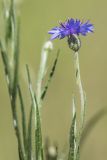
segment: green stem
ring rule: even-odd
[[[22,125],[22,129],[23,141],[24,151],[26,154],[27,142],[27,134],[26,130],[27,132],[26,125],[26,120],[25,107],[24,103],[21,89],[19,83],[17,87],[18,91],[18,95],[20,103],[21,113]]]
[[[78,87],[80,96],[80,100],[81,112],[81,124],[85,123],[84,122],[84,113],[85,99],[84,92],[82,84],[80,72],[79,58],[79,54],[80,53],[76,52],[74,54],[74,59],[75,71],[76,83]]]
[[[76,84],[77,84],[80,96],[80,102],[81,114],[80,112],[81,116],[80,127],[78,131],[77,139],[76,144],[77,144],[76,147],[75,153],[74,160],[78,160],[79,158],[79,150],[81,137],[84,125],[85,113],[85,109],[86,101],[84,92],[82,84],[80,71],[79,58],[79,54],[80,53],[76,52],[74,54],[74,64],[75,70]]]

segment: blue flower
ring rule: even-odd
[[[93,32],[94,28],[93,24],[92,24],[88,21],[87,21],[84,23],[77,19],[76,20],[71,18],[72,19],[69,19],[65,22],[64,23],[60,23],[60,26],[59,27],[55,27],[51,29],[51,30],[47,33],[52,34],[51,39],[52,40],[56,39],[57,38],[61,39],[67,36],[68,37],[74,35],[80,36],[78,35],[80,34],[84,36],[86,36],[87,33]]]

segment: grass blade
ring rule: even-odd
[[[36,159],[39,160],[43,160],[43,155],[42,142],[42,138],[41,125],[40,116],[37,100],[36,95],[33,90],[32,87],[32,86],[29,70],[28,65],[26,65],[27,74],[28,78],[29,86],[30,93],[33,107],[35,112],[35,144],[36,154],[35,152],[36,156]]]
[[[26,142],[27,138],[26,129],[26,121],[25,108],[23,100],[23,98],[21,90],[20,85],[18,85],[18,92],[20,104],[21,109],[22,123],[22,127],[23,141],[24,147],[24,151],[26,154],[26,149],[27,143]]]
[[[35,96],[35,101],[37,105],[36,112],[36,120],[37,118],[36,125],[35,135],[36,149],[36,159],[41,160],[43,160],[43,153],[42,140],[42,135],[41,126],[41,122],[39,110],[39,107],[38,107],[36,95]]]
[[[15,6],[13,4],[13,0],[11,0],[10,3],[9,14],[10,18],[8,20],[9,25],[8,27],[12,26],[12,30],[11,30],[8,28],[5,29],[5,34],[8,31],[6,30],[10,31],[10,32],[8,36],[10,36],[7,38],[12,37],[11,42],[11,44],[14,44],[12,48],[12,52],[14,52],[14,60],[11,56],[9,59],[8,55],[7,50],[8,46],[5,47],[7,47],[4,51],[3,45],[1,44],[0,43],[2,59],[4,64],[5,72],[6,77],[7,81],[8,88],[10,99],[12,111],[13,121],[14,128],[18,142],[18,146],[19,156],[20,160],[24,160],[24,156],[22,144],[21,140],[21,136],[19,127],[17,114],[16,105],[17,90],[18,78],[18,67],[19,51],[19,27],[16,22],[16,18],[14,8],[15,10]],[[10,63],[11,58],[13,60],[12,63],[12,67],[14,68],[11,68]],[[7,44],[6,36],[8,35],[5,35],[5,43]],[[7,11],[6,9],[5,12]],[[11,15],[10,13],[11,11]]]
[[[56,67],[58,60],[60,50],[58,50],[57,53],[57,55],[54,62],[50,73],[49,76],[46,86],[45,86],[41,96],[41,100],[43,100],[44,99],[48,89],[49,85],[49,83],[50,83],[55,72]]]
[[[28,130],[27,143],[27,158],[28,160],[32,160],[32,125],[33,111],[33,106],[31,105],[30,113],[29,118],[28,126]]]
[[[9,60],[8,62],[8,57],[5,50],[4,49],[2,44],[0,40],[0,43],[1,55],[4,67],[5,74],[7,83],[9,90],[10,93],[10,87],[11,89],[10,84],[11,78],[10,74],[9,63],[8,64]]]

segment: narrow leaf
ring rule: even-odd
[[[35,100],[37,109],[36,107],[36,121],[37,119],[36,124],[35,136],[36,146],[36,159],[41,160],[43,160],[43,153],[42,140],[42,135],[41,126],[41,122],[39,110],[39,107],[38,107],[36,95],[35,96]]]
[[[25,108],[23,100],[23,98],[21,90],[20,85],[18,85],[18,92],[20,104],[21,110],[22,123],[22,127],[23,139],[24,149],[26,153],[26,145],[27,145],[26,141],[27,137],[26,130],[26,121]]]
[[[41,100],[43,100],[44,99],[48,89],[49,85],[49,83],[50,83],[55,72],[56,67],[59,55],[60,50],[58,50],[57,53],[57,55],[54,62],[50,73],[49,76],[46,86],[44,88],[41,96]]]
[[[33,90],[32,88],[31,77],[30,79],[30,74],[29,69],[27,64],[26,66],[27,74],[28,78],[29,86],[30,93],[33,107],[34,107],[35,113],[35,140],[36,154],[36,159],[39,160],[43,160],[43,155],[42,142],[42,138],[41,127],[40,116],[37,100],[36,95]]]
[[[27,143],[27,153],[28,151],[27,156],[28,160],[32,160],[32,125],[33,111],[33,106],[31,105],[30,113],[29,117],[28,126],[28,130]]]
[[[5,50],[4,49],[2,44],[0,40],[0,43],[1,55],[4,66],[5,74],[7,82],[8,87],[10,88],[10,82],[11,80],[10,81],[11,77],[10,75],[9,62],[8,64],[9,60],[8,62],[8,57]],[[9,88],[9,93],[10,91],[10,90]]]
[[[13,80],[13,92],[12,90],[13,94],[12,92],[13,95],[12,95],[15,100],[16,96],[17,92],[16,94],[17,90],[18,78],[18,76],[19,61],[19,23],[17,26],[16,36],[15,34],[14,50],[14,70],[13,77],[14,75]]]

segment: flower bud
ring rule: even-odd
[[[81,45],[81,42],[78,36],[73,34],[68,37],[68,42],[69,48],[76,52],[80,49]]]

